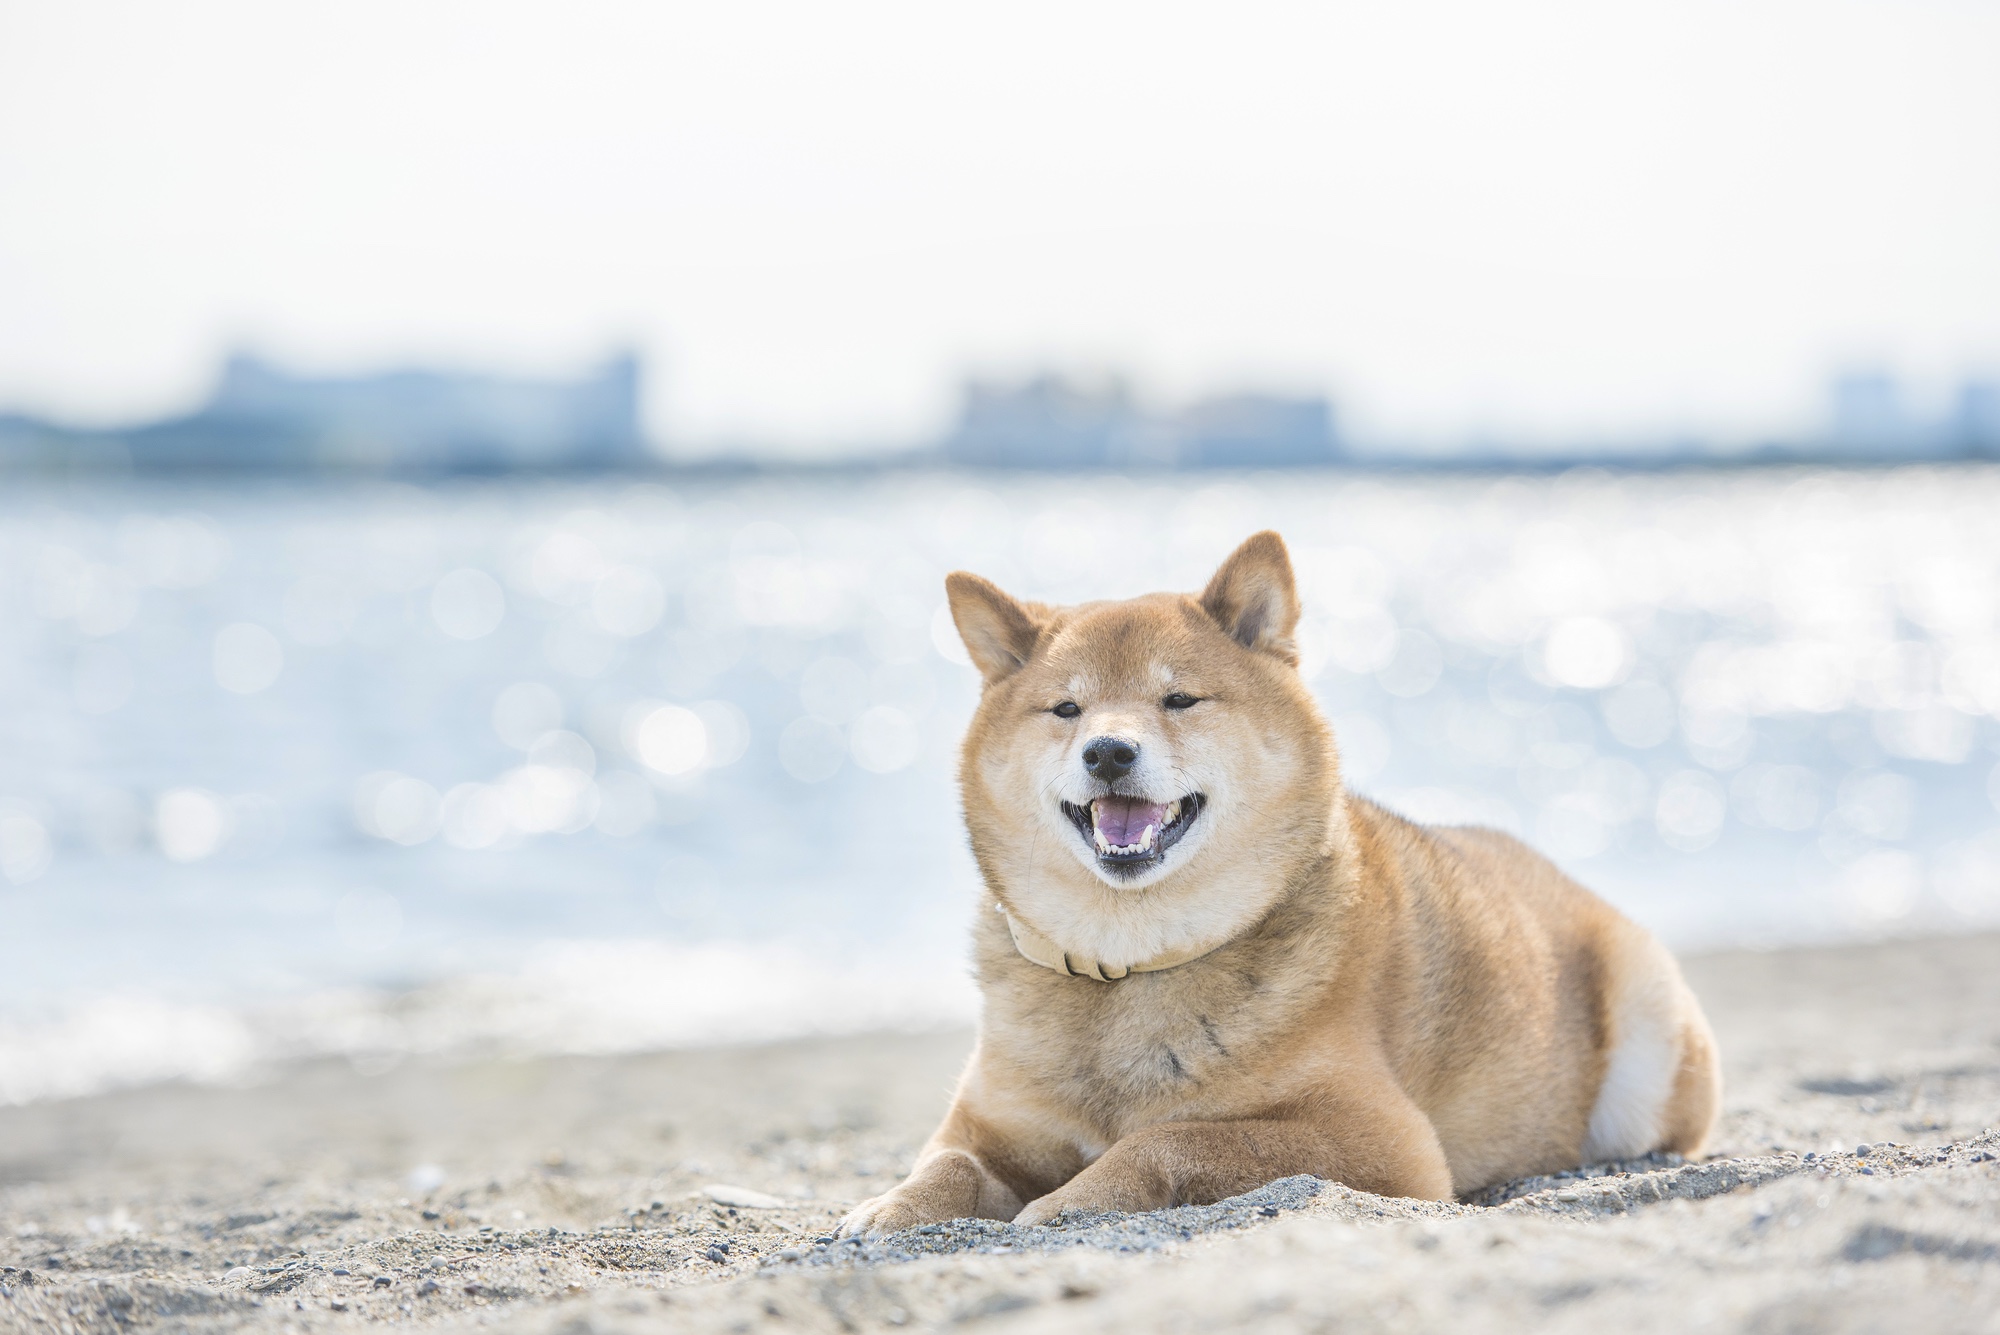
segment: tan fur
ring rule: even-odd
[[[1383,1194],[1443,1199],[1517,1176],[1574,1167],[1590,1152],[1699,1151],[1715,1118],[1720,1090],[1713,1036],[1671,957],[1647,934],[1515,839],[1487,829],[1421,827],[1344,791],[1332,734],[1297,672],[1292,638],[1299,612],[1289,561],[1275,533],[1246,541],[1199,597],[1165,594],[1061,608],[1016,601],[977,576],[954,574],[947,585],[955,620],[986,685],[963,749],[960,778],[973,849],[994,900],[1066,950],[1119,968],[1177,951],[1215,947],[1191,963],[1108,982],[1064,976],[1021,957],[999,912],[978,915],[974,959],[985,1002],[981,1035],[948,1115],[903,1185],[856,1208],[842,1229],[878,1232],[967,1215],[1043,1223],[1069,1208],[1137,1210],[1220,1199],[1288,1174],[1310,1173]],[[1059,809],[1091,790],[1079,754],[1098,736],[1127,738],[1143,758],[1127,784],[1153,801],[1200,790],[1208,803],[1159,867],[1132,878],[1100,871],[1091,847]],[[1164,707],[1171,691],[1198,698],[1191,708]],[[1067,700],[1083,711],[1071,720],[1051,712]]]

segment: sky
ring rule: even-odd
[[[1994,0],[1398,0],[1397,4],[945,3],[526,3],[10,0],[0,5],[0,406],[110,424],[192,406],[232,347],[331,373],[410,363],[568,373],[626,345],[646,354],[651,428],[682,454],[745,446],[809,455],[924,439],[948,423],[964,376],[1120,370],[1161,405],[1237,387],[1332,393],[1351,432],[1420,447],[1477,439],[1607,443],[1798,434],[1818,423],[1830,373],[1886,367],[1937,400],[1963,375],[2000,373],[2000,10]]]

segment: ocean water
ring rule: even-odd
[[[2000,924],[2000,468],[1969,465],[1882,470],[1773,469],[1626,475],[1277,473],[1139,477],[921,473],[671,481],[505,479],[420,486],[344,481],[5,483],[0,492],[0,1102],[61,1096],[147,1079],[234,1077],[264,1061],[320,1053],[385,1064],[413,1053],[607,1051],[970,1019],[963,935],[978,894],[952,787],[953,751],[978,689],[942,605],[941,576],[968,567],[1025,596],[1058,601],[1199,586],[1238,540],[1272,526],[1291,543],[1306,608],[1303,669],[1333,719],[1353,786],[1421,819],[1482,821],[1516,831],[1680,948],[1771,945]]]

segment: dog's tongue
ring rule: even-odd
[[[1148,825],[1158,828],[1163,824],[1165,809],[1164,805],[1133,798],[1113,796],[1096,799],[1093,805],[1093,816],[1097,831],[1112,846],[1128,846],[1138,843]]]

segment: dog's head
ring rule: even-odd
[[[1254,535],[1223,563],[1200,596],[1163,594],[1059,608],[1015,600],[981,577],[959,572],[946,580],[953,617],[985,687],[965,749],[961,777],[975,849],[990,877],[1016,889],[1035,881],[1043,892],[1125,892],[1164,886],[1241,885],[1244,892],[1323,849],[1337,787],[1336,763],[1327,728],[1299,678],[1293,636],[1300,612],[1288,552],[1275,532]]]

